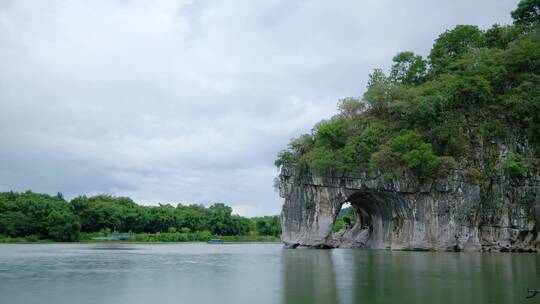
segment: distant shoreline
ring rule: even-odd
[[[44,240],[39,241],[35,241],[31,242],[27,241],[15,242],[0,242],[0,245],[5,244],[18,244],[16,245],[25,244],[32,245],[39,244],[127,244],[187,244],[208,244],[204,241],[188,241],[184,242],[182,241],[160,242],[149,242],[127,241],[119,242],[97,241],[90,241],[68,242],[63,242]],[[239,244],[282,244],[282,241],[226,241],[220,245]]]
[[[133,243],[205,243],[211,239],[219,239],[226,243],[281,243],[280,237],[263,235],[224,236],[211,235],[203,238],[199,237],[196,233],[182,233],[177,232],[173,233],[156,233],[150,234],[142,233],[138,234],[120,233],[112,233],[108,234],[98,233],[81,233],[79,241],[57,241],[50,239],[41,239],[32,235],[24,237],[6,237],[0,236],[0,244],[5,243],[25,244],[26,243],[33,244],[46,243],[44,244],[53,243]],[[119,235],[129,235],[130,239],[122,241],[99,239],[105,237],[116,236]]]

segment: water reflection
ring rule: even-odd
[[[284,273],[283,288],[283,303],[339,303],[336,282],[336,276],[333,263],[331,250],[284,250],[282,254],[282,268]]]
[[[113,242],[105,242],[101,243],[97,243],[86,249],[95,250],[138,250],[141,248],[131,243]]]
[[[524,303],[527,288],[540,288],[540,258],[534,254],[484,254],[372,251],[350,250],[315,251],[305,250],[290,250],[284,252],[282,256],[284,277],[283,303],[460,303]]]

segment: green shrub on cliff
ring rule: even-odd
[[[529,170],[529,166],[527,158],[514,155],[511,155],[505,162],[504,164],[507,171],[512,177],[526,177]]]
[[[404,166],[410,169],[415,170],[422,175],[429,176],[433,175],[437,170],[439,162],[439,158],[433,153],[431,144],[424,142],[420,134],[415,131],[407,130],[402,132],[390,141],[390,147],[393,152],[395,152]]]
[[[514,25],[496,25],[485,31],[473,25],[460,25],[443,33],[436,39],[427,59],[410,52],[401,52],[394,57],[392,67],[388,74],[381,69],[376,69],[370,74],[367,89],[362,98],[345,98],[338,103],[339,113],[330,119],[317,124],[310,134],[305,134],[291,142],[288,148],[278,154],[277,167],[286,164],[296,165],[303,173],[310,172],[321,175],[331,175],[337,172],[351,172],[369,169],[393,176],[406,169],[424,177],[442,177],[456,167],[463,157],[475,158],[474,150],[481,144],[500,142],[512,147],[517,138],[525,139],[536,149],[537,157],[540,153],[540,7],[538,0],[522,0],[513,14]],[[510,159],[505,167],[511,175],[524,175],[519,162]],[[493,170],[481,174],[493,174]]]

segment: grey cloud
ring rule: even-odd
[[[387,67],[397,51],[410,50],[426,55],[437,34],[460,23],[478,24],[485,28],[496,22],[510,23],[509,13],[518,1],[426,1],[241,1],[104,1],[2,1],[0,7],[0,182],[0,190],[33,190],[51,193],[62,192],[67,195],[106,193],[131,196],[136,200],[149,204],[160,202],[204,203],[223,202],[234,206],[236,211],[248,215],[278,214],[281,201],[273,189],[273,178],[277,173],[272,164],[276,153],[287,144],[290,138],[309,131],[314,123],[335,113],[337,98],[362,95],[370,71],[376,67]]]

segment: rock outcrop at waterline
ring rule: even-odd
[[[412,174],[403,173],[399,178],[390,179],[380,175],[366,172],[355,175],[323,177],[306,174],[300,175],[296,167],[282,166],[278,185],[280,194],[285,200],[282,211],[282,241],[289,247],[305,246],[315,248],[333,248],[337,247],[403,250],[466,251],[540,251],[540,207],[539,203],[540,177],[536,176],[515,180],[504,174],[498,175],[496,179],[481,182],[471,181],[463,171],[456,170],[443,179],[421,179]],[[332,235],[332,227],[342,205],[347,202],[351,203],[357,217],[354,226]]]

